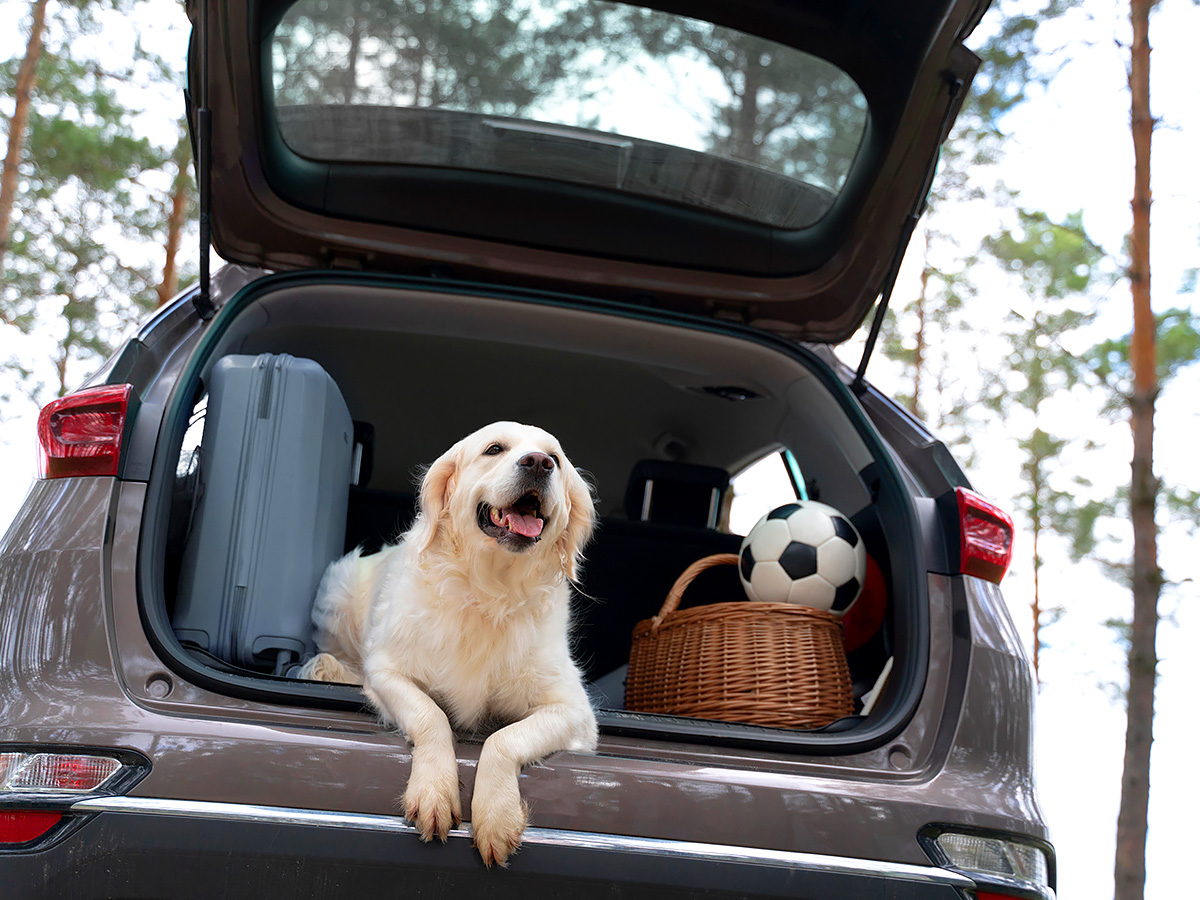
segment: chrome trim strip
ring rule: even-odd
[[[605,851],[629,852],[683,860],[742,863],[815,871],[824,873],[881,877],[908,882],[941,884],[972,890],[976,883],[964,875],[941,868],[816,854],[674,840],[530,827],[523,836],[525,844]],[[117,796],[80,800],[70,807],[74,813],[133,813],[261,823],[314,825],[417,835],[416,829],[398,816],[264,806],[248,804]],[[458,827],[449,832],[452,838],[471,839],[470,828]]]

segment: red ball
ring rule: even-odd
[[[848,609],[842,621],[843,629],[843,642],[847,652],[853,651],[867,642],[881,627],[885,617],[887,602],[887,590],[881,569],[869,553],[866,558],[866,571],[862,590],[854,604]]]

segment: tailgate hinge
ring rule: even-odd
[[[352,256],[344,253],[334,254],[330,253],[328,267],[332,269],[356,271],[364,271],[364,258],[361,256]]]
[[[735,303],[715,301],[709,300],[709,310],[712,317],[722,321],[731,322],[744,325],[749,323],[753,316],[753,310],[747,305]]]

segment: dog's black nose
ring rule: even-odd
[[[541,452],[534,451],[527,454],[517,462],[520,467],[537,471],[539,468],[543,470],[548,471],[555,469],[555,461],[548,455]]]

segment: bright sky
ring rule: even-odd
[[[1036,737],[1040,794],[1058,852],[1060,897],[1067,900],[1111,897],[1115,829],[1124,738],[1124,708],[1105,686],[1123,681],[1123,657],[1104,621],[1130,615],[1129,593],[1106,580],[1094,565],[1072,566],[1061,549],[1050,548],[1042,575],[1043,605],[1064,605],[1066,614],[1045,635]],[[1064,46],[1063,67],[1047,92],[1019,108],[1005,124],[1013,137],[1007,144],[1002,176],[1024,204],[1060,218],[1082,208],[1088,234],[1118,258],[1129,226],[1133,163],[1125,73],[1128,5],[1112,0],[1085,0],[1081,8],[1043,35],[1048,46]],[[1159,630],[1160,673],[1156,709],[1146,897],[1167,899],[1193,894],[1194,810],[1200,799],[1200,784],[1188,765],[1195,732],[1191,707],[1195,695],[1189,638],[1200,632],[1194,536],[1168,525],[1161,538],[1161,560],[1169,579],[1183,582],[1166,590],[1159,608],[1169,617]],[[1195,175],[1200,155],[1200,80],[1197,76],[1195,38],[1200,32],[1200,8],[1186,0],[1165,0],[1151,22],[1153,112],[1164,121],[1154,135],[1152,267],[1155,309],[1197,304],[1197,297],[1176,295],[1185,269],[1200,265],[1200,184]],[[1158,404],[1156,470],[1163,478],[1196,488],[1195,449],[1200,438],[1200,417],[1195,399],[1200,386],[1200,366],[1194,367],[1165,392]],[[1072,401],[1057,408],[1053,431],[1096,441],[1099,447],[1074,451],[1079,472],[1108,487],[1128,479],[1131,450],[1127,425],[1101,422],[1090,404]],[[992,444],[971,477],[980,490],[1003,504],[1016,493],[1019,458],[1001,443]],[[1019,533],[1014,564],[1003,588],[1019,629],[1030,634],[1030,537]],[[1131,328],[1129,289],[1120,281],[1105,296],[1094,335],[1119,336]],[[870,373],[878,385],[891,386],[887,364],[873,360]],[[963,222],[962,229],[994,230],[994,223]]]
[[[1111,896],[1114,837],[1124,730],[1123,708],[1103,686],[1123,680],[1123,659],[1103,621],[1129,615],[1128,593],[1105,579],[1094,566],[1070,566],[1061,550],[1050,548],[1043,576],[1044,597],[1066,609],[1063,619],[1048,631],[1036,734],[1041,796],[1058,850],[1060,898],[1082,900]],[[1084,0],[1082,7],[1044,35],[1048,45],[1062,46],[1062,69],[1049,89],[1011,115],[1003,179],[1021,192],[1021,202],[1058,218],[1081,208],[1090,235],[1117,256],[1129,227],[1132,163],[1124,69],[1128,39],[1127,6],[1115,0]],[[1194,809],[1200,806],[1200,787],[1190,763],[1195,675],[1190,669],[1188,637],[1200,634],[1193,538],[1169,525],[1162,536],[1162,559],[1169,579],[1180,582],[1165,592],[1154,758],[1147,897],[1168,900],[1193,892]],[[1164,0],[1151,24],[1153,111],[1163,120],[1154,143],[1153,273],[1156,309],[1198,300],[1175,295],[1185,269],[1200,265],[1200,182],[1195,175],[1200,153],[1200,87],[1195,40],[1200,31],[1200,7],[1187,0]],[[1164,394],[1159,405],[1157,471],[1165,478],[1197,488],[1194,448],[1200,443],[1200,418],[1194,398],[1200,393],[1200,371],[1189,371]],[[1127,479],[1130,451],[1127,427],[1103,423],[1089,404],[1072,401],[1059,410],[1060,433],[1091,437],[1098,447],[1077,451],[1077,467],[1106,488]],[[0,524],[16,512],[34,470],[34,408],[15,394],[0,406],[0,469],[10,474],[0,483]],[[1017,491],[1018,456],[1001,441],[988,441],[983,464],[971,473],[978,489],[1004,505]],[[1029,633],[1029,535],[1018,535],[1017,558],[1004,589],[1019,629]],[[183,52],[182,18],[175,3],[163,0],[157,16],[139,25],[161,52]],[[1096,334],[1123,335],[1130,323],[1128,287],[1121,281],[1107,293]],[[25,363],[44,358],[47,346],[16,345],[8,335],[0,335],[0,358],[19,351]],[[901,388],[892,368],[877,355],[869,374],[885,391]],[[994,221],[963,220],[963,241],[995,229]],[[0,35],[0,58],[16,52],[23,38],[11,29]],[[128,39],[114,26],[93,40],[116,42],[120,52],[128,52]],[[27,3],[0,2],[4,15],[27,16]],[[913,294],[911,277],[898,286],[897,304]],[[996,315],[1002,315],[1009,300],[996,285]]]

